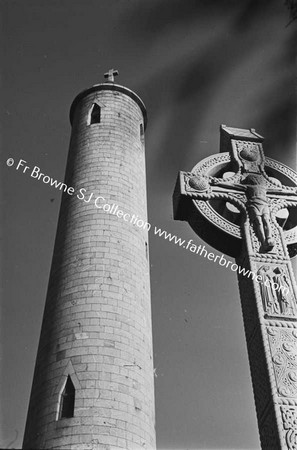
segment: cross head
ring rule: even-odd
[[[207,160],[201,162],[190,172],[180,172],[177,182],[174,197],[175,219],[180,220],[187,220],[184,216],[184,211],[188,209],[189,201],[188,197],[195,202],[202,200],[209,203],[216,201],[217,206],[215,209],[218,215],[224,215],[222,203],[226,203],[230,213],[230,204],[238,208],[237,212],[242,212],[240,220],[237,214],[237,222],[242,232],[245,221],[251,226],[259,243],[261,252],[265,253],[273,250],[275,243],[273,235],[273,212],[277,214],[281,210],[284,215],[284,209],[297,207],[297,188],[293,182],[291,186],[284,186],[276,173],[268,175],[265,165],[267,161],[263,153],[262,142],[263,138],[252,130],[243,130],[222,126],[221,147],[221,155],[214,155]],[[189,222],[193,221],[191,216],[195,215],[195,208],[189,214]],[[230,136],[229,146],[226,140],[226,129]],[[291,216],[297,225],[296,212]],[[230,130],[236,130],[237,135],[233,137]],[[228,220],[233,222],[234,216],[229,214]],[[221,164],[225,160],[228,164]],[[229,150],[226,156],[225,149]],[[285,220],[281,225],[285,226]]]

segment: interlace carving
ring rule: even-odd
[[[240,227],[234,225],[230,222],[225,219],[217,213],[216,213],[214,209],[209,206],[204,200],[196,200],[195,203],[206,218],[210,219],[211,221],[224,230],[228,233],[232,234],[240,238],[241,234]]]
[[[282,163],[280,163],[277,161],[273,159],[265,157],[265,166],[275,169],[279,172],[287,176],[293,183],[297,184],[297,176],[295,171],[294,171],[289,167]]]
[[[286,430],[286,443],[288,447],[288,450],[297,450],[297,412],[296,408],[292,407],[289,407],[281,406],[281,410],[284,430]]]
[[[201,162],[200,162],[193,168],[192,173],[198,175],[207,174],[208,170],[216,166],[217,164],[222,163],[227,163],[231,161],[231,157],[229,153],[222,153],[220,154],[216,154],[206,158]]]
[[[289,230],[285,230],[284,232],[284,236],[286,243],[286,244],[295,243],[297,240],[297,227],[295,227]]]
[[[278,395],[281,397],[295,397],[297,394],[297,333],[296,329],[269,328],[267,329],[272,362],[276,381]]]

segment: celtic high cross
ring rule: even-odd
[[[297,173],[283,164],[264,156],[263,149],[263,137],[252,129],[248,130],[228,127],[221,125],[220,153],[210,156],[196,165],[191,172],[180,172],[174,194],[174,219],[179,220],[186,220],[200,237],[217,249],[226,254],[236,258],[237,265],[246,270],[237,272],[252,380],[262,449],[297,449],[297,288],[290,259],[297,254]]]

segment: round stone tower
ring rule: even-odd
[[[77,95],[71,107],[70,116],[72,131],[64,185],[59,187],[63,192],[46,303],[27,419],[23,449],[75,449],[80,450],[155,449],[154,386],[148,244],[148,232],[146,190],[144,132],[146,125],[146,109],[140,98],[130,90],[113,82],[114,71],[108,71],[108,81],[94,86]]]

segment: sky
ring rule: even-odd
[[[1,0],[1,8],[2,152],[1,163],[3,190],[1,205],[3,238],[2,242],[1,367],[1,448],[21,448],[50,267],[60,202],[60,192],[6,166],[6,158],[23,159],[59,181],[64,177],[70,134],[69,109],[73,99],[83,89],[104,81],[103,75],[110,67],[120,70],[116,82],[134,90],[147,106],[146,156],[149,223],[187,240],[192,238],[197,245],[202,243],[187,223],[173,220],[172,195],[178,170],[190,171],[198,161],[219,151],[219,124],[243,128],[253,128],[265,137],[265,154],[296,169],[296,22],[290,23],[290,13],[282,0],[235,0],[43,0]],[[232,272],[150,233],[150,249],[155,381],[157,449],[260,449],[236,275]]]

